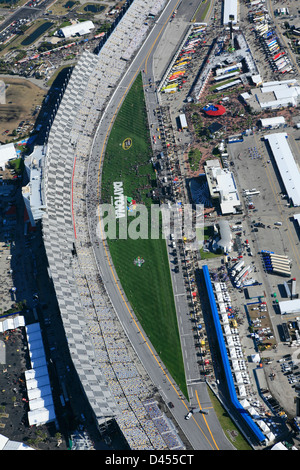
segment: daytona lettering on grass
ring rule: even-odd
[[[114,191],[114,202],[115,212],[116,218],[120,218],[125,217],[126,213],[125,212],[125,201],[123,187],[123,183],[121,182],[115,182],[113,183]]]

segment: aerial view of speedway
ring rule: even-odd
[[[198,451],[237,451],[300,450],[300,3],[283,0],[0,0],[0,345],[0,450],[101,451],[107,465],[190,465]]]

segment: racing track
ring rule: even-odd
[[[90,236],[92,241],[95,258],[103,281],[116,313],[131,343],[152,380],[157,387],[166,402],[172,401],[175,406],[171,412],[194,449],[209,450],[229,449],[233,448],[225,436],[216,417],[211,405],[207,390],[207,385],[203,382],[194,384],[194,392],[199,408],[210,408],[209,415],[205,416],[199,413],[194,415],[188,422],[184,418],[189,408],[189,405],[172,379],[169,375],[135,316],[126,297],[113,266],[107,245],[103,239],[99,241],[100,233],[95,233],[94,227],[98,226],[99,217],[98,208],[87,204],[87,214]],[[159,38],[167,24],[173,11],[180,1],[171,0],[161,15],[113,94],[99,124],[94,140],[90,157],[87,178],[87,189],[91,185],[97,187],[98,201],[100,201],[101,171],[106,144],[115,119],[128,90],[138,74],[144,67],[148,60],[152,59],[152,55]],[[194,10],[194,5],[189,5],[190,11],[192,17]],[[185,15],[188,13],[185,6]]]

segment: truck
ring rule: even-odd
[[[241,261],[236,264],[231,272],[232,277],[236,277],[234,276],[241,270],[244,265],[244,260]]]
[[[241,272],[237,274],[234,280],[235,284],[237,284],[237,282],[242,280],[252,269],[250,265],[246,267],[245,267]]]

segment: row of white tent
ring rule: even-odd
[[[243,406],[256,422],[256,423],[262,431],[266,436],[269,442],[271,442],[275,440],[276,436],[269,426],[262,418],[258,411],[251,405],[247,399],[244,399],[240,401],[241,405]]]
[[[51,388],[42,336],[39,323],[34,323],[25,327],[31,364],[32,369],[25,371],[25,379],[29,405],[28,420],[30,425],[41,425],[55,420],[56,419]]]
[[[215,296],[218,304],[220,317],[222,324],[223,332],[227,347],[229,358],[231,360],[233,372],[238,394],[241,397],[246,397],[247,393],[245,385],[250,383],[250,379],[246,370],[245,362],[243,358],[243,353],[237,328],[232,328],[229,324],[229,320],[224,303],[224,290],[226,295],[226,299],[231,304],[230,296],[226,288],[221,287],[220,283],[216,282],[214,284]]]
[[[35,450],[35,449],[21,442],[17,441],[10,440],[9,438],[1,434],[0,435],[0,451],[5,451],[28,450]]]

